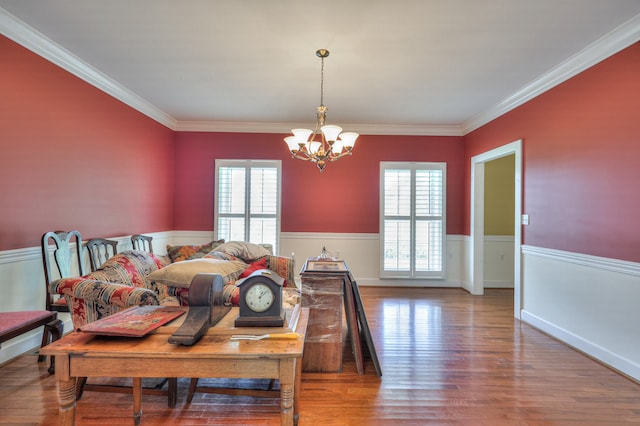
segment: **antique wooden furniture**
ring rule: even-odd
[[[295,331],[301,335],[297,340],[286,340],[268,339],[255,341],[249,340],[236,341],[229,338],[234,334],[263,334],[279,330],[271,328],[233,328],[233,322],[238,314],[237,308],[233,308],[216,326],[210,328],[198,343],[192,346],[168,344],[168,338],[177,328],[179,324],[162,327],[142,338],[128,339],[97,338],[89,333],[73,332],[43,349],[43,353],[56,356],[56,378],[58,382],[60,409],[60,425],[73,425],[75,418],[75,394],[76,376],[134,377],[133,407],[134,419],[138,425],[141,414],[141,381],[143,377],[165,377],[168,373],[185,377],[267,378],[280,379],[281,425],[294,425],[294,415],[298,414],[296,403],[299,390],[301,360],[304,344],[304,338],[309,314],[308,309],[296,309],[297,315],[292,315],[289,324],[290,328],[284,327],[280,331]]]
[[[89,254],[90,266],[92,272],[97,270],[102,264],[117,253],[117,249],[118,241],[101,238],[94,238],[89,240],[84,244],[87,249]]]
[[[50,292],[50,283],[58,278],[65,278],[84,275],[84,269],[82,259],[82,238],[80,233],[76,230],[69,231],[53,231],[47,232],[42,236],[41,243],[45,282],[46,296],[46,310],[60,312],[71,312],[67,303],[64,297],[60,297],[56,294]],[[49,249],[50,242],[53,242],[55,246],[52,254]],[[72,250],[72,242],[75,241],[75,255]],[[56,267],[56,270],[53,269],[53,263]]]
[[[57,312],[38,310],[34,311],[0,312],[0,345],[4,342],[36,329],[42,326],[44,326],[41,348],[54,341],[58,340],[63,335],[63,324],[61,320],[57,319]],[[50,366],[48,370],[50,374],[53,374],[55,366],[54,357],[51,357]],[[39,354],[38,362],[45,361],[45,356]]]
[[[134,250],[143,251],[147,251],[153,253],[152,243],[153,237],[139,234],[135,234],[131,236],[132,246]]]

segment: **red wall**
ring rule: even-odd
[[[39,246],[41,236],[45,231],[61,229],[78,229],[85,239],[173,229],[173,132],[67,72],[0,35],[0,191],[1,197],[0,250]]]
[[[179,132],[176,136],[176,159],[175,230],[213,230],[214,159],[282,159],[282,232],[377,233],[379,228],[379,161],[447,161],[447,233],[460,234],[463,229],[462,193],[464,185],[463,154],[462,137],[371,136],[362,135],[355,146],[353,156],[328,164],[322,174],[310,163],[291,159],[281,134],[252,134]]]
[[[0,224],[0,250],[37,246],[43,231],[77,228],[85,238],[171,230],[212,230],[213,222],[214,159],[257,158],[282,159],[283,187],[282,230],[286,232],[378,233],[379,161],[447,161],[447,234],[469,234],[470,157],[517,139],[524,139],[524,212],[530,214],[531,224],[522,229],[525,244],[640,262],[640,228],[633,222],[640,210],[640,78],[640,42],[464,137],[361,136],[353,156],[328,165],[322,174],[311,164],[289,158],[281,134],[175,133],[4,37],[0,37],[0,189],[2,205]]]
[[[531,224],[523,227],[523,242],[530,245],[640,262],[640,226],[635,222],[640,214],[640,42],[628,48],[466,136],[465,168],[469,174],[470,157],[518,139],[523,139],[524,184],[523,189],[524,200],[523,211],[529,214]],[[469,234],[469,180],[467,175],[465,194],[465,234]]]

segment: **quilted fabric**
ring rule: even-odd
[[[95,280],[94,278],[82,277],[76,277],[62,279],[51,283],[50,291],[64,295],[69,301],[71,309],[71,316],[74,328],[113,314],[129,307],[139,305],[155,305],[159,304],[158,298],[153,290],[145,288],[134,287],[129,285]]]
[[[170,257],[172,262],[175,262],[200,258],[213,250],[218,246],[224,243],[225,239],[210,241],[209,243],[201,245],[178,245],[174,246],[168,245],[166,248],[168,256]]]
[[[285,279],[283,286],[288,287],[295,287],[294,270],[294,259],[287,257],[267,255],[266,258],[266,268],[273,271]]]
[[[156,305],[170,296],[158,290],[158,286],[147,281],[146,276],[152,272],[165,266],[168,262],[167,258],[146,252],[136,251],[127,251],[114,255],[96,271],[82,277],[65,278],[52,282],[50,286],[50,291],[65,297],[70,307],[72,320],[75,328],[112,314],[129,307],[144,304]]]
[[[98,270],[83,277],[67,278],[52,282],[50,288],[52,293],[60,295],[66,299],[71,309],[71,317],[75,328],[118,312],[131,306],[142,305],[188,305],[188,288],[171,287],[148,279],[148,275],[169,265],[173,265],[168,257],[139,251],[125,251],[113,257]],[[224,288],[224,298],[226,302],[237,306],[239,302],[239,289],[235,285],[236,278],[246,269],[263,265],[285,278],[285,286],[295,287],[294,276],[294,260],[290,258],[269,255],[261,258],[255,265],[249,266],[244,264]],[[224,255],[224,259],[234,259],[234,256]]]
[[[130,250],[115,255],[108,260],[97,270],[85,276],[100,281],[128,284],[137,287],[149,287],[150,282],[145,278],[151,273],[166,266],[166,260],[161,257],[148,252]]]

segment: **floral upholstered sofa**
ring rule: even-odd
[[[286,298],[297,298],[298,294],[294,280],[294,263],[292,258],[272,255],[264,246],[238,241],[226,242],[220,240],[197,246],[167,246],[167,255],[158,255],[147,252],[130,250],[114,255],[97,270],[81,277],[65,278],[52,282],[50,288],[51,292],[64,296],[70,308],[74,329],[132,306],[143,305],[187,305],[189,285],[197,273],[214,273],[222,275],[225,282],[224,295],[227,302],[237,306],[239,299],[239,291],[235,284],[237,280],[246,276],[259,269],[270,269],[285,279],[285,287],[289,287]]]

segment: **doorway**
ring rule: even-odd
[[[485,163],[509,155],[515,155],[514,236],[514,316],[520,320],[521,300],[521,227],[522,205],[522,139],[513,142],[475,156],[471,160],[471,235],[469,265],[470,270],[469,277],[469,290],[471,294],[480,295],[484,294],[484,215],[485,175]]]

